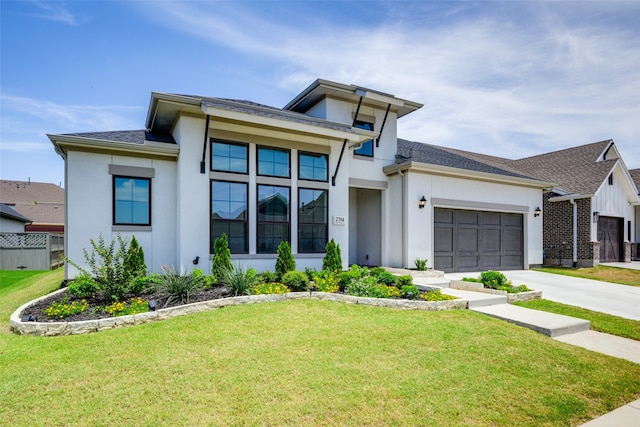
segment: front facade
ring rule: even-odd
[[[150,271],[161,271],[162,265],[172,265],[184,273],[195,266],[209,272],[215,238],[227,234],[233,261],[262,270],[273,270],[279,241],[290,241],[298,269],[321,268],[326,241],[333,239],[341,246],[344,268],[351,264],[413,267],[415,258],[429,259],[429,266],[448,271],[466,271],[498,267],[519,269],[542,264],[542,220],[534,211],[542,202],[542,190],[551,183],[498,169],[471,168],[464,162],[438,166],[439,157],[419,150],[407,151],[408,142],[397,139],[397,120],[421,107],[418,103],[361,87],[317,80],[282,109],[237,100],[156,93],[152,94],[145,130],[48,135],[58,152],[65,160],[67,256],[81,265],[90,238],[134,235],[143,247]],[[68,265],[67,278],[77,273]],[[441,242],[448,235],[450,248]]]

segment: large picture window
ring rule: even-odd
[[[324,154],[306,153],[302,152],[299,155],[299,179],[305,180],[324,181],[328,180],[328,156]]]
[[[142,178],[115,176],[113,178],[113,225],[151,225],[151,179],[147,178]]]
[[[289,227],[290,213],[289,209],[290,201],[290,189],[287,187],[264,185],[258,185],[258,212],[257,235],[257,253],[276,253],[277,248],[281,241],[289,241]]]
[[[358,149],[354,151],[354,154],[369,157],[373,157],[373,140],[371,139],[362,143],[362,146]],[[374,124],[357,120],[355,122],[355,127],[358,128],[373,131],[373,125]]]
[[[328,215],[327,190],[307,189],[299,189],[298,216],[298,253],[320,253],[324,252],[327,241],[328,221]]]
[[[248,170],[248,144],[234,143],[222,141],[212,140],[211,145],[211,170],[215,171],[239,173],[247,174]]]
[[[290,154],[289,150],[272,148],[270,147],[258,147],[257,150],[258,175],[289,178],[290,176]]]
[[[213,180],[211,183],[211,223],[210,252],[214,252],[213,246],[216,239],[225,233],[227,236],[231,253],[248,253],[247,236],[247,224],[248,214],[247,210],[248,206],[247,199],[247,184]]]

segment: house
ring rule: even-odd
[[[632,245],[632,260],[640,260],[640,206],[635,206],[634,221],[635,225],[635,237],[634,241],[636,243]],[[630,174],[637,188],[640,192],[640,168],[637,169],[629,170],[629,174]]]
[[[25,227],[32,222],[32,221],[14,210],[14,209],[8,206],[3,203],[0,203],[0,232],[7,233],[21,233],[25,232]]]
[[[135,235],[145,251],[147,264],[152,271],[160,271],[162,265],[172,265],[183,272],[195,266],[209,272],[214,240],[226,232],[234,261],[263,270],[274,270],[278,242],[289,240],[299,268],[321,268],[326,242],[332,238],[342,247],[343,267],[353,264],[413,267],[415,258],[428,259],[431,267],[447,271],[477,271],[483,269],[525,269],[543,262],[542,219],[537,210],[543,203],[543,190],[552,186],[553,182],[467,158],[440,148],[397,138],[397,121],[423,106],[418,103],[364,87],[318,79],[281,109],[248,101],[152,92],[144,130],[117,131],[48,135],[57,152],[65,160],[66,226],[65,254],[80,264],[83,260],[82,250],[96,236]],[[77,273],[68,265],[67,278]]]
[[[638,196],[638,173],[627,169],[613,141],[605,140],[597,142],[516,160],[446,149],[475,160],[540,179],[548,180],[557,184],[545,191],[542,208],[544,225],[543,240],[546,264],[585,267],[592,267],[602,262],[631,261],[633,242],[640,242],[640,231],[637,226],[640,222],[640,200]]]
[[[0,180],[0,202],[10,207],[20,214],[30,219],[30,223],[23,232],[48,232],[58,234],[64,234],[64,189],[56,184],[26,181]]]

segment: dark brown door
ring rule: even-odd
[[[599,217],[598,224],[598,239],[600,251],[600,262],[616,262],[620,261],[622,252],[623,220],[622,218],[607,217]]]
[[[510,270],[523,268],[523,218],[522,214],[516,214],[436,208],[434,212],[434,269],[448,272],[463,272],[493,270]]]

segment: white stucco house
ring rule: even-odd
[[[446,271],[474,271],[490,269],[524,269],[543,263],[542,220],[543,191],[554,183],[464,157],[439,147],[397,138],[397,121],[420,108],[422,104],[366,88],[318,79],[281,109],[246,101],[152,92],[144,130],[48,135],[58,153],[65,159],[66,219],[65,253],[76,262],[83,263],[82,248],[88,248],[90,237],[134,234],[144,249],[149,270],[160,271],[162,265],[172,265],[184,272],[195,266],[209,272],[214,240],[224,232],[228,235],[233,260],[263,270],[273,270],[279,241],[289,240],[299,269],[321,267],[325,243],[332,238],[341,246],[344,267],[353,264],[413,267],[415,258],[428,258],[430,267]],[[67,266],[67,278],[76,274],[72,266]]]

